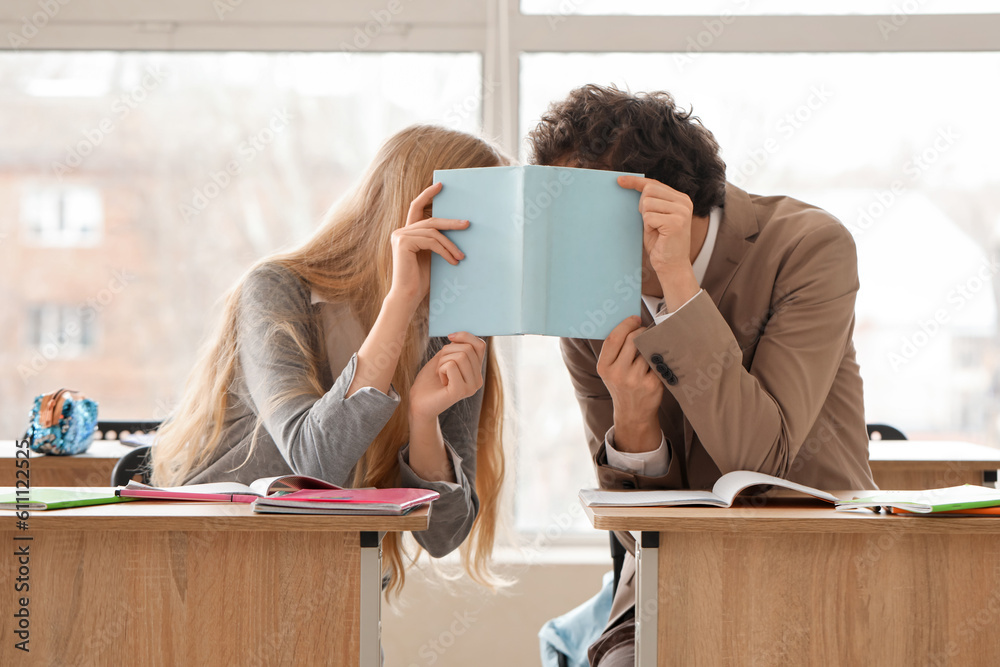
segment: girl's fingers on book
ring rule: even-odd
[[[442,256],[445,260],[454,265],[465,256],[459,248],[442,234],[436,230],[423,228],[398,231],[400,240],[404,247],[412,251],[421,250],[429,250]]]
[[[457,259],[463,259],[465,255],[452,240],[445,235],[436,226],[426,226],[423,224],[439,219],[429,219],[415,225],[397,230],[398,233],[406,235],[413,234],[419,234],[436,238],[442,243],[453,249],[453,253]],[[447,228],[461,228],[461,224],[457,227],[444,227]],[[447,221],[461,223],[462,221]]]
[[[421,220],[413,224],[414,227],[427,227],[442,230],[459,230],[467,228],[470,224],[468,220],[460,219],[454,219],[430,217]]]
[[[454,332],[448,336],[449,340],[453,343],[466,343],[471,345],[475,348],[478,361],[481,363],[485,355],[487,346],[486,341],[468,332]]]
[[[473,385],[478,389],[482,382],[482,378],[478,356],[472,345],[466,344],[455,344],[444,347],[442,351],[448,351],[441,357],[441,364],[452,362],[458,365],[464,380],[467,384]]]
[[[460,370],[456,363],[452,360],[445,360],[439,367],[438,372],[442,379],[442,384],[453,391],[465,384]]]
[[[406,223],[408,225],[418,222],[424,218],[424,209],[431,204],[433,198],[442,188],[442,183],[436,183],[422,191],[411,203],[408,212]]]

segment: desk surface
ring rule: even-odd
[[[837,511],[821,501],[784,499],[768,501],[768,505],[756,506],[751,498],[731,508],[693,507],[589,507],[584,504],[584,511],[595,528],[605,530],[651,531],[663,532],[788,533],[792,532],[815,533],[1000,534],[1000,520],[990,517],[932,517],[878,514],[868,511]],[[859,492],[835,492],[835,495],[846,497]]]
[[[362,537],[369,532],[416,530],[427,526],[427,508],[402,517],[353,517],[302,515],[253,515],[250,504],[149,501],[133,502],[29,513],[27,530],[19,530],[10,512],[0,512],[0,531],[13,554],[16,544],[30,560],[30,622],[30,636],[31,664],[62,665],[176,664],[265,665],[292,664],[379,665],[379,611],[382,570],[376,541]],[[12,584],[5,600],[6,623],[0,621],[5,638],[0,648],[0,664],[29,664],[15,651],[11,620],[19,604]],[[16,576],[27,576],[28,564],[17,557],[0,559],[0,580],[13,582]]]
[[[87,451],[81,454],[66,456],[53,456],[29,451],[29,457],[33,459],[41,457],[50,462],[70,461],[82,459],[118,459],[135,448],[121,444],[116,440],[95,440],[90,446]],[[14,458],[16,450],[16,442],[11,440],[1,440],[0,445],[0,458]]]
[[[254,513],[250,503],[209,502],[131,501],[127,502],[43,511],[30,511],[29,530],[59,530],[193,531],[198,530],[225,531],[297,531],[301,532],[344,531],[418,531],[427,529],[430,509],[424,506],[402,516],[369,515],[361,516]],[[14,510],[0,510],[0,518],[14,516]],[[0,494],[13,493],[14,487],[0,487]],[[89,487],[66,487],[76,491],[83,490]],[[106,491],[106,487],[93,489]]]
[[[972,466],[1000,467],[1000,450],[979,444],[957,441],[930,441],[916,440],[894,441],[883,440],[869,442],[869,459],[871,463],[882,462],[925,462],[939,464],[943,462],[968,464]]]

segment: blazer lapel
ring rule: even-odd
[[[709,262],[701,287],[708,292],[717,308],[722,297],[728,288],[739,265],[752,245],[754,237],[759,233],[759,225],[748,194],[741,189],[727,182],[726,198],[715,247]],[[685,486],[689,485],[686,466],[691,457],[694,435],[693,428],[686,416],[683,419],[684,451],[683,472]]]
[[[653,324],[654,320],[653,316],[650,312],[644,300],[640,298],[641,304],[641,314],[640,312],[642,326],[647,328]]]
[[[717,308],[738,267],[759,231],[759,226],[748,193],[727,182],[725,205],[714,250],[701,285],[710,295]]]

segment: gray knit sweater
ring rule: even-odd
[[[189,484],[222,481],[251,482],[259,478],[294,473],[314,476],[342,486],[349,483],[356,463],[392,415],[399,401],[394,391],[389,395],[368,386],[345,398],[355,370],[357,350],[367,335],[345,304],[326,303],[313,296],[309,287],[285,267],[267,264],[251,272],[242,289],[237,327],[238,365],[234,381],[229,391],[227,415],[219,449],[211,462],[188,480]],[[442,496],[433,503],[428,530],[413,533],[415,538],[431,555],[440,557],[454,550],[468,535],[480,504],[475,489],[476,440],[483,390],[457,403],[440,415],[440,426],[458,483],[425,481],[408,464],[408,443],[399,451],[400,485],[435,490]],[[318,354],[321,382],[327,392],[321,396],[302,390],[309,365],[294,343],[288,326]],[[257,415],[266,412],[253,454],[245,463]],[[448,340],[434,337],[428,341],[425,361],[435,354]],[[290,391],[291,395],[281,399],[269,415],[265,408],[278,394]]]

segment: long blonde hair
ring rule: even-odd
[[[434,169],[498,166],[508,164],[508,159],[491,144],[472,135],[435,126],[417,124],[391,137],[381,148],[360,183],[333,208],[316,232],[300,248],[266,257],[250,269],[227,296],[219,324],[202,349],[178,406],[159,430],[152,457],[153,482],[158,485],[181,485],[217,457],[229,401],[229,389],[237,374],[239,342],[235,336],[242,283],[253,268],[269,263],[283,266],[328,300],[348,303],[366,332],[372,327],[390,287],[392,271],[391,232],[404,225],[411,200],[432,183]],[[462,565],[472,579],[490,587],[496,580],[488,568],[497,528],[505,466],[502,444],[503,394],[500,371],[492,341],[488,341],[482,405],[477,431],[476,486],[481,505],[468,538],[461,547]],[[407,412],[410,389],[426,350],[426,302],[411,323],[392,380],[401,402],[354,469],[353,486],[395,487],[399,480],[398,451],[409,439]],[[318,353],[290,322],[277,322],[272,324],[290,335],[309,364],[308,385],[291,391],[321,396],[328,390],[321,385]],[[393,574],[389,590],[398,594],[404,582],[406,559],[398,533],[388,533],[383,541],[386,569]],[[264,415],[272,406],[260,406],[251,453]]]

